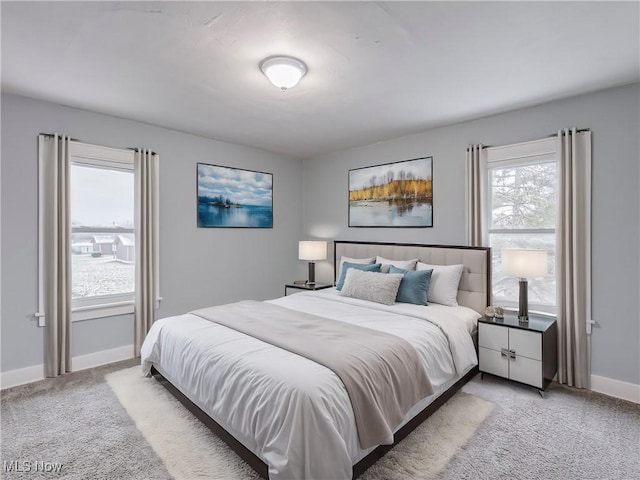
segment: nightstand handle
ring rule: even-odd
[[[505,348],[501,348],[501,356],[503,357],[507,357],[508,355],[508,350]]]

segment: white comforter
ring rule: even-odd
[[[332,371],[312,361],[191,314],[159,319],[154,323],[142,347],[143,374],[149,374],[152,365],[225,429],[269,465],[269,475],[272,480],[289,479],[350,479],[353,465],[371,451],[360,449],[353,412],[343,384]],[[304,292],[270,301],[285,307],[355,324],[400,336],[412,344],[423,360],[436,393],[415,405],[406,418],[406,422],[476,364],[477,358],[469,332],[473,327],[479,314],[465,307],[447,307],[431,303],[428,307],[405,304],[386,306],[340,296],[334,289],[315,292]]]

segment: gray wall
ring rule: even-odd
[[[148,147],[159,153],[161,164],[160,178],[161,198],[160,203],[161,293],[164,299],[157,317],[181,313],[196,308],[233,301],[244,298],[264,299],[282,296],[284,283],[291,281],[294,273],[305,268],[297,259],[297,241],[302,238],[302,164],[300,160],[255,149],[216,141],[140,123],[11,95],[2,95],[1,200],[1,349],[1,370],[6,371],[43,363],[43,329],[38,327],[33,315],[37,308],[37,133],[67,133],[84,142],[113,147]],[[200,229],[196,227],[196,162],[212,163],[274,173],[274,229]],[[133,343],[133,323],[131,314],[73,323],[73,355],[83,355]]]
[[[322,238],[455,244],[465,244],[464,207],[464,166],[466,146],[472,142],[495,146],[543,138],[565,127],[591,128],[593,141],[592,239],[593,253],[593,316],[597,323],[592,336],[592,374],[640,385],[640,283],[640,212],[639,205],[640,153],[639,132],[640,96],[638,83],[508,113],[306,160],[304,164],[304,228],[307,235]],[[347,228],[347,177],[349,169],[413,158],[432,155],[434,159],[434,228],[412,229],[377,229]],[[318,280],[331,280],[333,273],[327,262],[318,266]]]
[[[640,91],[636,84],[499,115],[304,161],[304,176],[301,162],[290,158],[121,119],[9,95],[2,95],[1,286],[2,372],[42,363],[42,332],[32,316],[37,306],[37,133],[42,132],[66,132],[85,142],[117,147],[142,146],[157,150],[161,159],[161,292],[164,299],[158,316],[165,316],[204,306],[247,298],[261,299],[280,296],[284,282],[304,276],[304,266],[296,258],[298,240],[307,237],[459,244],[464,243],[464,150],[469,143],[500,145],[542,138],[566,126],[589,127],[593,133],[593,315],[597,323],[592,340],[592,372],[599,375],[640,385],[640,251],[640,201],[638,191],[640,179]],[[349,169],[427,155],[434,156],[434,228],[421,229],[349,229],[347,225],[347,174]],[[195,224],[195,163],[200,161],[274,172],[274,230],[196,229]],[[74,323],[74,355],[81,355],[133,343],[131,316],[122,316]],[[328,262],[318,263],[318,279],[331,281],[333,273]]]

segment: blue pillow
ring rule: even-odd
[[[374,264],[361,264],[348,262],[344,261],[342,265],[342,269],[340,277],[336,285],[336,290],[342,290],[345,281],[346,273],[349,268],[353,268],[364,271],[380,272],[381,265],[380,263]]]
[[[404,276],[400,284],[396,300],[397,302],[408,303],[419,305],[428,305],[428,299],[427,294],[433,270],[432,269],[415,271],[406,270],[391,266],[389,273],[402,273]]]

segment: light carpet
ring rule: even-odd
[[[439,476],[439,480],[479,479],[516,480],[640,480],[640,405],[593,392],[552,383],[542,399],[535,389],[495,377],[478,375],[463,387],[464,391],[491,401],[496,405],[494,412],[478,429],[473,437]]]
[[[205,426],[189,412],[163,387],[153,379],[142,377],[139,366],[107,374],[106,380],[129,415],[152,448],[163,461],[169,473],[177,480],[192,480],[201,478],[225,480],[241,480],[256,479],[260,477]],[[437,477],[457,451],[463,447],[494,408],[494,404],[471,394],[459,392],[360,478],[365,480],[418,478],[425,479]]]

